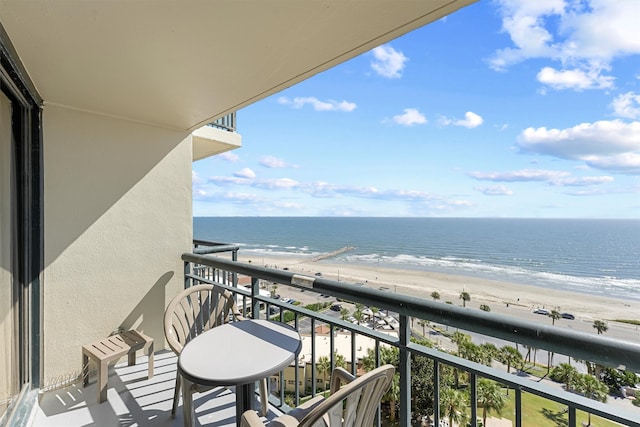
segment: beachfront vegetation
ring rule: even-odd
[[[431,294],[431,298],[432,297],[434,301],[436,301],[440,299],[440,295],[439,292],[435,291],[434,290]]]
[[[471,299],[471,297],[469,293],[465,291],[461,292],[459,297],[463,302],[463,307],[466,307],[466,302],[470,301]]]
[[[594,375],[580,374],[574,367],[567,363],[563,363],[555,368],[550,375],[551,379],[564,383],[567,390],[578,393],[595,400],[606,401],[609,392],[623,383],[637,384],[638,377],[633,374],[603,367],[601,376],[604,381],[598,381]],[[469,373],[441,363],[440,367],[440,404],[441,416],[457,422],[468,421],[470,416]],[[520,352],[513,346],[506,346],[498,348],[491,344],[475,345],[469,335],[457,331],[450,334],[451,341],[457,345],[456,355],[480,363],[490,365],[495,360],[503,363],[509,372],[512,368],[525,369],[525,361]],[[514,393],[510,395],[508,387],[487,379],[479,378],[477,392],[478,415],[482,417],[483,425],[486,425],[486,418],[490,416],[501,416],[515,422],[513,407],[515,398]],[[426,416],[433,416],[433,361],[425,357],[413,356],[411,360],[412,380],[412,412],[417,419]],[[523,417],[529,424],[544,427],[558,427],[567,425],[568,416],[566,406],[529,393],[521,393]],[[390,421],[395,422],[398,400],[397,389],[392,388],[383,401]],[[578,410],[577,419],[585,425],[592,422],[599,427],[612,427],[618,425],[600,418]],[[399,352],[397,348],[381,347],[380,352],[380,364],[390,363],[397,367],[399,360]],[[370,349],[362,362],[363,367],[367,372],[375,367],[375,349]],[[545,377],[544,367],[536,371],[536,366],[527,364],[526,369],[527,373]],[[420,340],[411,340],[431,348],[432,343],[427,339]],[[605,381],[604,377],[611,377],[610,381]],[[424,321],[418,320],[420,326]]]
[[[598,334],[601,334],[607,331],[608,330],[608,326],[604,321],[600,320],[595,320],[593,323],[593,328],[596,329]]]
[[[633,325],[640,326],[640,320],[624,319],[613,319],[613,321],[621,323],[624,323]]]
[[[482,425],[487,426],[486,420],[488,413],[495,412],[500,415],[506,404],[506,396],[502,393],[501,386],[494,381],[483,378],[482,377],[478,382],[477,396],[478,404],[482,409]]]
[[[479,306],[480,310],[487,312],[490,312],[491,310],[489,306],[490,305],[484,304],[482,304]]]

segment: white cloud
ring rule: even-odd
[[[486,195],[491,196],[512,195],[513,191],[502,185],[495,186],[480,186],[474,187],[474,190],[478,191]]]
[[[571,160],[580,160],[595,168],[623,173],[634,174],[640,174],[640,122],[633,122],[627,123],[619,120],[599,121],[592,123],[583,123],[567,129],[527,128],[518,136],[518,145],[522,151],[541,154]]]
[[[490,67],[499,71],[505,70],[510,66],[532,58],[543,58],[557,61],[562,64],[560,72],[546,66],[538,75],[539,82],[558,89],[610,88],[613,84],[613,77],[601,74],[610,69],[613,59],[640,53],[640,38],[637,31],[637,21],[640,14],[640,4],[635,0],[588,0],[580,1],[546,0],[535,1],[523,0],[497,0],[499,14],[502,18],[502,30],[510,35],[513,46],[497,50],[489,60]]]
[[[416,109],[412,108],[407,108],[403,110],[404,114],[394,116],[392,121],[397,124],[405,126],[412,126],[418,124],[423,124],[427,123],[426,117]]]
[[[400,78],[403,70],[408,59],[402,52],[397,51],[388,45],[383,45],[373,49],[372,52],[374,58],[371,64],[372,69],[379,75],[388,78]]]
[[[492,172],[488,173],[480,172],[472,172],[468,175],[478,180],[501,182],[517,182],[546,181],[553,181],[569,175],[569,172],[559,171],[528,169],[509,172]]]
[[[192,182],[194,185],[201,184],[204,182],[199,176],[196,171],[192,170]]]
[[[254,171],[249,168],[244,168],[234,173],[234,176],[240,178],[252,179],[256,177],[256,175]]]
[[[260,159],[259,164],[262,166],[269,168],[284,168],[287,166],[285,162],[281,159],[273,156],[265,156]]]
[[[592,177],[566,178],[564,178],[554,182],[551,182],[551,184],[559,186],[582,187],[598,185],[611,182],[615,180],[609,176],[594,176]]]
[[[216,157],[229,162],[236,162],[240,160],[239,156],[234,153],[230,152],[225,152],[216,156]]]
[[[314,97],[297,97],[292,99],[285,97],[281,97],[277,99],[279,103],[285,105],[290,105],[294,108],[299,109],[303,108],[307,104],[312,106],[315,111],[327,111],[350,112],[354,111],[357,107],[356,103],[345,101],[339,101],[332,100],[322,101]]]
[[[586,70],[576,69],[559,71],[551,67],[544,67],[537,75],[538,81],[556,90],[571,89],[577,90],[594,89],[604,89],[613,87],[614,77],[601,75],[599,70]]]
[[[618,95],[612,102],[609,107],[613,109],[615,115],[620,117],[632,119],[640,119],[640,95],[633,92],[627,92],[627,93]]]
[[[286,178],[280,178],[276,179],[261,180],[257,181],[252,184],[254,187],[266,189],[291,189],[300,187],[300,183],[292,179]]]
[[[492,172],[488,173],[480,172],[472,172],[467,175],[482,181],[505,182],[545,182],[554,186],[593,186],[607,183],[615,181],[612,177],[606,176],[572,177],[569,172],[547,170],[526,169],[522,170],[507,172]],[[495,186],[491,187],[474,187],[475,190],[480,191],[487,195],[511,195],[512,191],[503,186]]]
[[[545,27],[544,17],[556,15],[562,15],[564,11],[564,0],[533,1],[521,0],[497,0],[499,13],[502,17],[502,31],[508,33],[515,47],[498,50],[489,61],[491,68],[501,71],[512,65],[529,58],[550,57],[557,57],[557,49],[552,46],[553,36]]]
[[[444,117],[440,118],[439,122],[443,125],[451,125],[460,126],[468,128],[475,128],[479,126],[484,122],[483,118],[479,115],[470,111],[465,113],[465,119],[455,120],[456,119],[451,119]]]

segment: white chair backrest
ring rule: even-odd
[[[384,365],[369,372],[357,378],[334,392],[327,398],[317,405],[300,420],[299,427],[314,427],[318,426],[339,427],[372,427],[378,406],[383,396],[392,384],[395,368],[391,365]]]
[[[164,332],[169,345],[175,354],[179,354],[188,341],[205,331],[229,321],[230,313],[237,319],[242,319],[236,305],[232,293],[227,290],[208,284],[191,286],[179,293],[168,305],[164,315]]]

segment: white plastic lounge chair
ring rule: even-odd
[[[331,394],[327,399],[318,396],[286,414],[280,416],[271,421],[269,426],[282,427],[369,427],[373,426],[375,414],[382,397],[391,386],[395,370],[392,365],[384,365],[356,378],[342,368],[336,368],[331,374]],[[246,411],[243,415],[240,427],[264,427],[263,423],[255,411]],[[346,383],[342,388],[340,383]]]
[[[191,339],[208,330],[231,320],[236,321],[244,320],[236,305],[234,297],[230,291],[208,284],[191,286],[178,294],[168,305],[164,315],[164,332],[169,345],[175,354],[179,355],[184,347]],[[268,398],[266,378],[260,382],[261,416],[267,415],[268,407]],[[177,408],[182,380],[178,373],[176,381],[171,415],[174,419]],[[201,385],[193,384],[190,391],[187,395],[191,397],[193,393],[206,391],[212,388]],[[229,345],[229,343],[221,343],[221,345]]]

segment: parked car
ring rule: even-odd
[[[576,317],[572,314],[567,312],[565,312],[561,314],[561,317],[565,319],[574,320],[575,318]]]
[[[322,276],[322,273],[321,272],[317,272],[316,271],[315,276]]]
[[[549,315],[550,313],[550,311],[545,309],[537,308],[539,309],[534,310],[533,313],[538,314],[545,315]]]
[[[341,311],[342,307],[340,304],[333,304],[332,306],[331,304],[330,310],[338,312]]]

